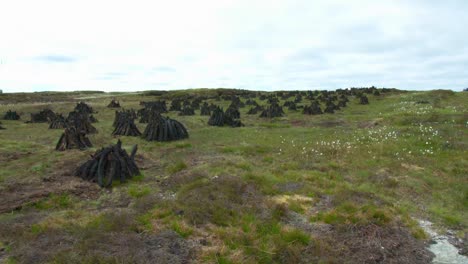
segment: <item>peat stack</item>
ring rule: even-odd
[[[233,111],[229,111],[224,112],[222,108],[217,107],[212,113],[208,122],[208,125],[213,126],[222,126],[227,125],[233,127],[238,127],[243,126],[243,125],[239,119],[240,118],[240,114],[236,113]]]
[[[329,101],[329,103],[328,101],[325,109],[324,112],[327,113],[333,114],[335,110],[339,110],[335,108],[337,108],[337,107],[333,102]]]
[[[277,104],[279,103],[279,99],[276,97],[272,97],[268,98],[267,102],[270,104]]]
[[[231,106],[226,110],[225,114],[230,117],[234,119],[239,119],[240,117],[240,113],[237,107]]]
[[[299,94],[295,97],[294,102],[294,103],[298,103],[302,102],[302,96]]]
[[[88,116],[88,119],[90,123],[97,123],[98,121],[92,114]]]
[[[58,141],[55,149],[59,151],[64,151],[68,149],[85,149],[93,146],[83,131],[80,131],[74,127],[69,127],[64,129],[64,131]]]
[[[260,115],[260,117],[269,118],[280,117],[284,115],[284,112],[281,106],[280,107],[277,103],[273,103],[264,110],[262,112]]]
[[[297,111],[297,107],[296,103],[292,102],[291,103],[290,105],[289,103],[288,110],[293,111]]]
[[[194,109],[198,109],[200,108],[201,98],[198,98],[194,99],[191,103],[191,107]]]
[[[249,109],[250,110],[246,113],[249,115],[254,115],[264,110],[264,107],[260,106],[261,105],[257,105],[253,107]]]
[[[347,101],[340,99],[338,102],[338,107],[342,108],[347,106]]]
[[[195,113],[194,108],[193,108],[190,106],[184,106],[180,112],[179,111],[179,116],[190,116],[195,115]]]
[[[137,116],[140,117],[139,123],[147,123],[151,120],[152,116],[159,115],[160,115],[161,112],[160,111],[161,109],[157,107],[152,107],[148,108],[143,108],[139,110],[138,109]]]
[[[31,120],[27,122],[30,123],[43,123],[50,122],[55,119],[56,114],[51,110],[49,109],[45,109],[37,113],[31,113]]]
[[[83,102],[78,102],[74,110],[78,112],[91,114],[92,112],[93,114],[93,110],[92,107],[87,104]]]
[[[358,102],[362,105],[366,105],[370,103],[369,102],[367,96],[363,95],[361,95],[360,98],[360,102]]]
[[[171,105],[169,110],[172,111],[181,111],[182,103],[180,99],[173,99],[175,100],[171,101]]]
[[[142,134],[141,133],[136,126],[134,122],[134,121],[136,117],[136,113],[132,110],[124,110],[120,112],[116,112],[116,116],[114,121],[115,125],[115,128],[111,135],[135,136],[139,136]]]
[[[305,106],[303,112],[303,114],[314,115],[323,114],[323,113],[318,102],[314,101],[313,100],[310,106]]]
[[[112,99],[112,100],[108,105],[107,107],[110,108],[119,108],[121,107],[119,101],[117,101],[114,99]]]
[[[167,106],[166,101],[162,100],[157,100],[159,101],[141,102],[140,101],[140,105],[142,105],[147,109],[152,109],[159,112],[160,113],[164,113],[168,112],[167,110]]]
[[[204,116],[208,116],[211,115],[211,109],[207,102],[204,102],[201,107],[201,111],[200,115]]]
[[[245,104],[248,105],[257,105],[257,102],[256,101],[252,99],[247,99],[249,100],[246,100]]]
[[[64,118],[62,114],[57,114],[55,118],[52,121],[49,126],[49,129],[63,129],[67,127],[67,122],[65,118]]]
[[[4,118],[6,120],[18,120],[20,119],[20,115],[16,113],[18,112],[10,110],[9,110],[5,113]]]
[[[110,146],[96,151],[94,155],[91,156],[91,159],[79,166],[75,171],[75,176],[79,177],[85,180],[93,182],[97,182],[100,187],[111,187],[113,180],[118,180],[122,183],[126,182],[126,180],[140,174],[140,172],[134,160],[137,149],[137,145],[133,146],[130,156],[128,155],[125,149],[122,148],[120,139],[116,145]]]
[[[208,122],[208,125],[213,126],[224,126],[224,112],[221,108],[217,107],[212,113]]]
[[[97,129],[93,126],[89,120],[89,116],[88,113],[82,112],[81,112],[74,111],[70,112],[67,118],[67,122],[68,126],[73,127],[75,127],[78,131],[82,131],[87,134],[90,134],[97,133]]]
[[[349,99],[347,98],[348,97],[343,94],[342,93],[339,97],[340,101],[350,102],[349,101]]]
[[[179,122],[175,120],[168,117],[161,117],[157,118],[153,118],[147,126],[144,132],[142,137],[149,141],[170,141],[184,139],[189,137],[188,133],[185,127]]]
[[[238,97],[236,96],[232,98],[231,105],[229,107],[241,108],[245,107],[245,103],[241,101],[242,100]]]

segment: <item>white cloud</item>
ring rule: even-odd
[[[320,1],[298,0],[271,1],[259,0],[140,1],[57,1],[51,0],[35,1],[17,0],[0,2],[0,88],[7,92],[45,90],[73,90],[78,89],[107,90],[180,89],[194,87],[232,87],[269,90],[276,89],[330,89],[353,86],[375,85],[408,89],[446,88],[459,90],[468,85],[468,75],[464,74],[468,65],[468,49],[466,33],[468,1],[369,1],[324,0]]]

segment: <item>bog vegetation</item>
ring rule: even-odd
[[[13,263],[344,263],[428,263],[433,256],[426,248],[428,237],[414,219],[429,219],[441,229],[454,230],[465,246],[468,227],[468,161],[467,157],[468,93],[445,91],[412,92],[372,87],[327,91],[293,91],[263,92],[229,89],[202,89],[132,93],[75,92],[67,93],[0,94],[0,184],[0,262]]]

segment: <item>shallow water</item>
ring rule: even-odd
[[[418,220],[421,226],[431,237],[433,242],[428,248],[435,256],[432,263],[437,264],[468,264],[468,257],[462,255],[458,253],[458,249],[450,243],[447,236],[442,235],[438,235],[432,228],[432,223],[428,221],[422,220]]]

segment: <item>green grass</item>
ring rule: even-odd
[[[416,239],[428,239],[414,219],[430,219],[437,227],[454,229],[459,235],[468,231],[468,209],[467,108],[468,94],[443,91],[391,93],[380,96],[369,96],[370,105],[359,105],[354,97],[347,107],[333,115],[308,116],[287,110],[284,117],[270,120],[247,114],[249,107],[241,108],[241,118],[245,128],[207,127],[207,116],[180,116],[173,112],[167,114],[182,122],[189,130],[190,138],[174,142],[150,142],[134,137],[119,137],[128,151],[133,144],[138,144],[142,166],[141,175],[101,193],[96,197],[85,197],[77,191],[49,195],[11,213],[0,215],[0,241],[28,244],[40,237],[64,232],[76,242],[77,254],[109,233],[156,234],[164,230],[171,230],[185,239],[207,238],[211,249],[196,258],[202,262],[225,263],[261,263],[298,262],[307,247],[325,261],[331,252],[329,239],[308,233],[292,223],[290,218],[292,213],[310,225],[329,225],[340,232],[368,226],[383,228],[398,226],[409,231]],[[126,108],[140,109],[139,102],[195,95],[216,95],[224,90],[197,89],[164,93],[150,92],[129,94],[83,93],[56,93],[0,96],[0,100],[10,100],[17,103],[9,105],[0,104],[0,114],[11,108],[22,113],[22,121],[1,121],[7,129],[0,132],[0,192],[11,189],[26,190],[47,186],[53,177],[69,177],[74,168],[101,147],[116,143],[117,139],[111,136],[114,111],[105,107],[113,96]],[[78,98],[85,98],[96,110],[98,134],[89,136],[95,148],[83,151],[54,152],[54,146],[62,131],[48,129],[47,124],[25,124],[30,113],[49,107],[58,112],[66,113],[72,110]],[[54,252],[56,261],[67,260],[68,252]],[[21,255],[13,247],[8,254],[21,261]],[[226,109],[230,102],[210,100]],[[375,121],[379,125],[362,128]],[[88,259],[91,263],[98,260],[91,255]],[[146,125],[137,123],[142,132]],[[309,103],[304,99],[301,105]]]

